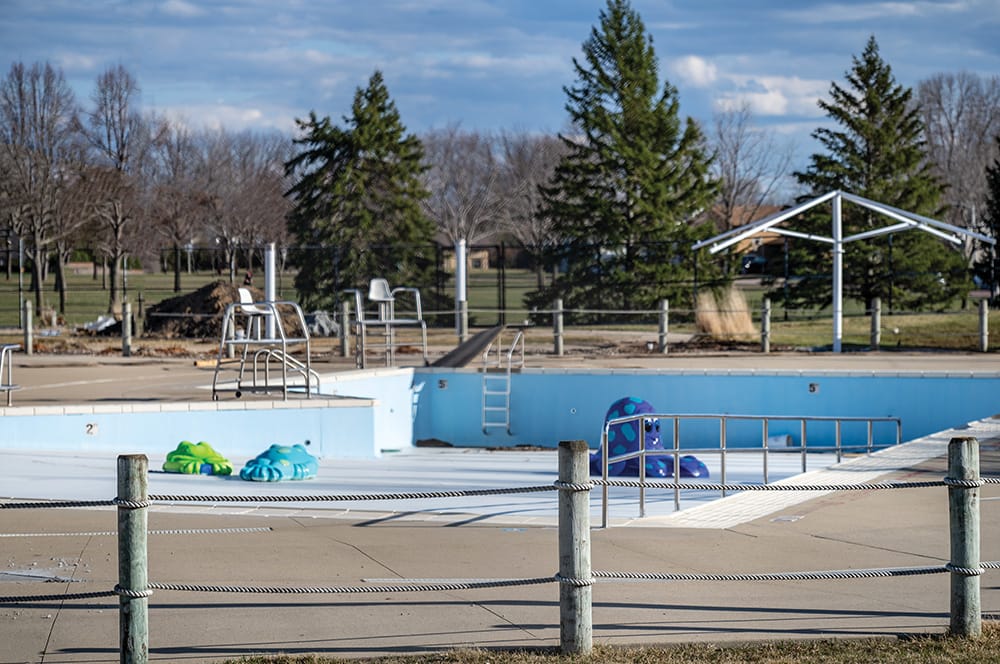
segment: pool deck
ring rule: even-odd
[[[149,514],[150,540],[150,581],[218,585],[289,586],[391,585],[394,579],[534,578],[553,575],[558,565],[557,532],[550,518],[503,499],[483,508],[354,510],[212,505],[155,505]],[[456,647],[543,648],[559,645],[558,586],[553,584],[490,589],[411,593],[275,595],[157,591],[150,600],[150,662],[210,662],[252,653],[314,653],[343,658],[437,651]],[[597,571],[744,573],[939,565],[949,558],[947,491],[942,488],[824,493],[742,493],[673,514],[658,514],[592,533],[592,566]],[[617,645],[942,633],[948,626],[949,574],[849,581],[597,583],[594,587],[594,643]],[[115,510],[97,509],[0,510],[4,557],[0,575],[0,596],[71,593],[110,589],[117,580]],[[16,356],[14,405],[208,400],[212,372],[188,360],[78,356]],[[118,662],[117,598],[0,603],[0,664],[27,662]],[[601,368],[670,368],[713,371],[1000,372],[1000,356],[973,354],[806,354],[645,356],[632,358],[530,356],[528,366]],[[953,436],[975,436],[980,440],[983,474],[1000,475],[1000,420],[985,418],[867,458],[859,457],[793,481],[826,482],[941,479],[945,472],[944,450]],[[501,485],[506,477],[549,483],[552,453],[512,453],[503,472],[476,471],[471,455],[454,477],[430,467],[419,472],[429,488],[461,481]],[[58,464],[65,490],[101,494],[113,488],[113,461],[83,454]],[[981,487],[982,560],[1000,560],[1000,503],[1000,484]],[[345,466],[331,485],[295,485],[299,493],[378,492],[385,479],[364,468]],[[982,610],[989,617],[1000,616],[1000,572],[988,571],[982,578]],[[0,454],[7,478],[39,473],[43,458]],[[434,464],[431,454],[417,454],[399,473]],[[335,360],[317,368],[321,373],[353,368],[348,360]],[[213,478],[184,476],[169,480],[200,488]],[[14,484],[3,480],[0,496],[18,497]],[[162,474],[152,474],[150,487],[168,487]]]

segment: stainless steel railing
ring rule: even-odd
[[[838,464],[846,453],[864,453],[869,456],[876,449],[900,444],[902,440],[902,425],[899,417],[795,416],[643,413],[609,420],[603,426],[601,439],[602,461],[602,479],[609,480],[609,467],[615,463],[638,459],[640,484],[645,482],[646,456],[672,456],[675,482],[674,493],[674,508],[680,510],[680,490],[679,481],[681,454],[718,453],[720,458],[720,484],[726,484],[727,454],[762,453],[762,471],[764,484],[768,483],[768,458],[770,453],[801,453],[801,472],[807,472],[808,452],[835,452]],[[681,448],[681,421],[718,420],[718,447]],[[639,450],[613,456],[609,455],[608,433],[612,426],[639,421]],[[760,446],[748,446],[732,447],[728,446],[729,424],[734,421],[760,422]],[[643,420],[653,420],[662,423],[666,421],[671,422],[672,447],[665,449],[647,450],[642,424]],[[790,447],[776,448],[771,446],[770,424],[774,422],[799,422],[799,445]],[[808,423],[831,422],[834,426],[834,445],[808,445]],[[864,423],[866,428],[865,443],[844,445],[843,423]],[[894,425],[894,441],[890,444],[875,443],[874,428],[876,423],[888,423]],[[605,483],[602,487],[602,527],[608,527],[608,487]],[[645,516],[645,486],[639,486],[639,517]],[[727,491],[723,488],[720,495],[725,496]]]

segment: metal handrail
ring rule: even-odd
[[[482,394],[482,428],[484,433],[488,433],[489,427],[505,426],[507,434],[511,434],[510,407],[511,374],[515,367],[519,369],[524,366],[524,338],[523,331],[518,330],[505,355],[506,363],[504,363],[502,332],[489,344],[483,353]],[[496,349],[496,364],[491,366],[505,370],[505,375],[502,379],[505,385],[505,389],[502,393],[489,390],[489,382],[491,378],[489,372],[491,367],[490,358],[494,345]],[[504,413],[504,422],[489,422],[486,413],[501,409]],[[489,404],[489,396],[504,395],[504,406],[494,406]],[[515,363],[515,355],[519,348],[519,354]]]
[[[763,415],[643,413],[608,420],[603,424],[601,439],[602,461],[602,480],[609,480],[609,465],[636,458],[640,460],[639,467],[640,485],[645,481],[646,456],[672,456],[675,484],[679,485],[680,454],[703,453],[720,453],[721,484],[726,485],[726,458],[729,453],[762,453],[763,484],[768,484],[768,457],[770,453],[801,453],[802,473],[807,472],[807,452],[812,451],[836,451],[838,464],[842,460],[844,451],[863,450],[869,455],[878,447],[887,447],[891,445],[874,445],[873,425],[878,422],[895,423],[895,446],[902,443],[902,425],[899,417]],[[672,420],[673,448],[662,450],[645,450],[645,435],[640,431],[638,451],[609,457],[608,433],[611,426],[642,420]],[[719,420],[719,446],[715,448],[680,448],[680,422],[689,420]],[[761,421],[761,447],[727,447],[728,423],[732,421]],[[774,421],[796,421],[800,423],[800,444],[797,449],[770,448],[768,442],[769,424]],[[835,444],[809,447],[807,435],[808,422],[833,422],[835,426]],[[841,425],[845,422],[863,422],[868,425],[865,445],[843,445]],[[602,485],[602,527],[608,527],[608,484]],[[639,487],[640,518],[645,516],[645,486]],[[674,486],[674,510],[680,510],[680,486]],[[727,491],[723,488],[720,495],[725,496]]]

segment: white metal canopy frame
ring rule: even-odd
[[[992,245],[997,244],[994,238],[960,227],[839,190],[830,192],[755,222],[741,226],[692,245],[695,251],[709,246],[710,253],[715,254],[748,238],[766,232],[770,232],[789,237],[828,243],[833,247],[833,262],[832,274],[833,288],[832,301],[833,311],[833,352],[841,353],[843,326],[843,273],[844,245],[849,242],[861,240],[911,229],[924,231],[955,244],[961,244],[961,236],[973,238]],[[832,233],[830,237],[780,228],[779,224],[828,201],[832,201]],[[880,214],[898,223],[844,237],[842,222],[842,202],[845,200]]]

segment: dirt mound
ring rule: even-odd
[[[223,316],[227,306],[240,300],[238,287],[223,281],[215,281],[193,292],[164,300],[157,304],[149,307],[146,316],[145,333],[168,338],[218,338],[221,333]],[[279,306],[283,326],[288,336],[301,336],[302,332],[297,318],[292,311],[281,310]],[[260,290],[250,287],[254,301],[264,301],[264,293]],[[237,326],[242,326],[246,323],[237,315]]]
[[[146,332],[169,338],[198,338],[219,337],[221,330],[223,313],[228,305],[239,301],[238,288],[224,281],[214,281],[193,292],[164,300],[157,304],[149,307],[146,313]],[[251,289],[255,299],[263,299],[262,292]]]

